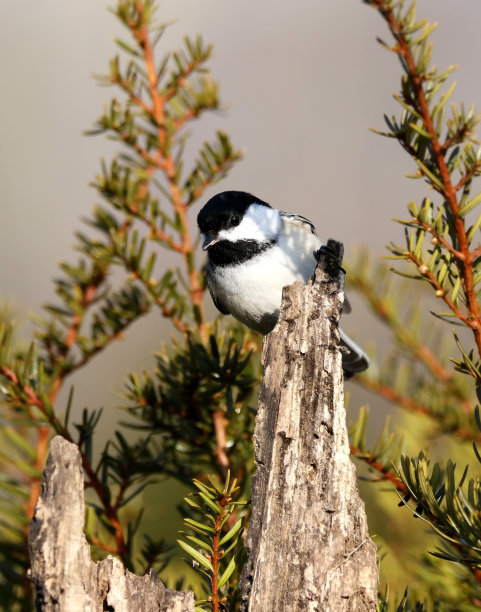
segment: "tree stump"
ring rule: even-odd
[[[338,324],[343,300],[342,244],[329,240],[327,251],[321,252],[314,277],[305,285],[296,283],[284,289],[280,319],[273,331],[265,338],[262,357],[264,370],[254,437],[257,471],[253,481],[251,522],[246,539],[248,559],[241,578],[242,609],[252,612],[285,612],[308,611],[332,612],[349,611],[367,612],[376,610],[378,579],[377,550],[369,535],[364,504],[358,494],[355,469],[350,459],[344,404],[342,361],[339,346]]]
[[[42,477],[42,489],[29,530],[29,544],[31,564],[30,577],[35,586],[37,610],[43,612],[143,612],[194,612],[194,597],[192,592],[178,592],[166,588],[153,570],[141,577],[128,572],[119,560],[110,556],[98,563],[91,561],[90,548],[83,532],[84,524],[84,486],[80,456],[77,446],[58,436],[51,441],[49,457]]]

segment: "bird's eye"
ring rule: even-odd
[[[233,215],[231,219],[231,226],[233,226],[234,227],[239,225],[241,220],[239,215]]]

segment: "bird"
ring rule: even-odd
[[[249,328],[264,335],[272,331],[279,318],[283,287],[298,281],[306,283],[313,274],[317,264],[316,253],[324,246],[312,222],[303,216],[278,210],[252,194],[242,191],[224,191],[211,198],[198,213],[197,222],[202,242],[202,249],[207,252],[206,273],[207,285],[215,306],[224,315],[230,314]],[[340,329],[344,375],[350,377],[365,370],[369,365],[369,359],[364,351]],[[350,303],[345,299],[343,313],[350,312]]]

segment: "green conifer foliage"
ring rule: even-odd
[[[77,261],[61,264],[61,275],[55,282],[57,301],[47,307],[27,351],[18,345],[7,316],[0,315],[0,533],[0,602],[5,610],[32,610],[32,588],[28,581],[27,529],[38,493],[49,441],[56,433],[79,445],[89,502],[86,531],[94,556],[118,555],[126,567],[141,572],[152,566],[162,574],[172,553],[171,544],[144,531],[139,501],[148,484],[162,478],[174,478],[193,487],[182,510],[186,520],[179,550],[204,579],[197,595],[197,610],[237,610],[236,585],[243,561],[242,534],[248,524],[250,479],[254,468],[252,441],[259,368],[260,338],[233,322],[209,321],[204,311],[205,279],[192,223],[205,190],[224,176],[241,155],[222,131],[195,151],[188,136],[202,116],[220,108],[218,88],[208,69],[212,49],[199,38],[185,38],[182,50],[164,54],[162,32],[153,0],[118,0],[113,12],[128,33],[100,84],[111,86],[116,93],[89,134],[102,134],[118,142],[119,153],[109,164],[103,163],[93,184],[103,202],[86,219],[87,228],[76,236]],[[402,219],[404,243],[389,246],[400,279],[362,250],[347,269],[347,285],[359,294],[390,335],[389,350],[373,351],[372,367],[354,382],[388,401],[409,417],[395,429],[387,422],[375,444],[367,443],[368,409],[363,407],[351,429],[351,454],[369,469],[368,516],[372,530],[403,517],[402,534],[387,531],[387,538],[402,540],[402,577],[386,574],[384,582],[402,585],[399,593],[383,589],[378,610],[472,611],[481,608],[481,483],[481,420],[477,406],[481,385],[481,247],[479,242],[481,194],[474,189],[481,170],[481,154],[476,135],[478,113],[461,105],[447,105],[455,86],[450,82],[451,68],[441,72],[432,64],[431,24],[416,17],[416,5],[400,0],[363,0],[383,17],[393,42],[379,41],[399,58],[402,71],[398,116],[384,118],[387,128],[380,133],[399,143],[413,161],[413,178],[425,181],[426,198],[408,204],[409,217]],[[78,401],[71,389],[65,404],[58,396],[81,367],[92,367],[98,354],[115,348],[115,341],[134,331],[137,320],[154,311],[170,322],[174,339],[157,354],[152,371],[128,372],[123,389],[123,406],[110,439],[101,450],[96,435],[102,411],[87,408],[74,420],[71,409]],[[412,524],[422,524],[434,534],[434,546],[420,539]],[[167,250],[176,263],[168,267],[160,260]]]

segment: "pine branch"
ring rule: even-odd
[[[466,302],[466,313],[457,307],[456,300],[449,297],[444,285],[424,261],[419,248],[414,254],[408,244],[408,250],[399,252],[395,249],[395,254],[414,263],[433,287],[437,296],[443,299],[453,313],[472,331],[479,355],[481,355],[481,310],[477,299],[475,259],[471,248],[472,232],[466,228],[464,217],[467,211],[476,205],[477,199],[473,202],[459,201],[457,192],[471,182],[472,178],[480,173],[481,164],[470,143],[472,131],[478,120],[473,112],[466,114],[453,109],[453,119],[448,125],[448,134],[443,143],[440,132],[444,105],[452,90],[445,94],[437,104],[433,103],[434,96],[450,71],[440,75],[429,65],[432,47],[427,40],[432,29],[424,20],[416,23],[414,6],[404,12],[404,1],[394,5],[390,0],[366,0],[384,18],[396,42],[392,50],[398,55],[405,74],[402,83],[402,93],[397,98],[405,110],[401,124],[387,120],[392,136],[397,137],[417,162],[419,176],[424,176],[431,186],[442,195],[444,202],[440,210],[444,212],[452,245],[447,251],[453,255],[452,261],[459,283],[455,285],[458,291],[461,286]],[[446,158],[448,149],[461,138],[467,142],[462,153]],[[465,170],[459,182],[454,184],[452,175],[462,158],[465,162]],[[427,228],[423,226],[422,230],[417,229],[418,245],[422,244],[423,234]],[[421,31],[421,35],[415,38],[413,33]]]
[[[402,457],[399,475],[408,491],[408,495],[404,500],[405,504],[415,516],[427,522],[446,543],[446,550],[434,552],[435,556],[462,564],[469,569],[477,582],[481,583],[481,541],[477,517],[479,513],[479,490],[480,484],[478,479],[469,481],[467,494],[463,487],[468,470],[467,465],[458,483],[455,478],[455,464],[448,460],[446,469],[442,470],[439,464],[434,464],[433,469],[429,470],[429,462],[422,451],[417,458]]]
[[[156,154],[157,164],[161,161],[168,183],[175,216],[181,228],[181,242],[184,259],[188,274],[190,289],[190,297],[193,304],[200,336],[205,340],[207,336],[206,325],[203,302],[203,289],[194,263],[192,243],[187,217],[187,204],[183,202],[181,190],[178,185],[178,171],[174,160],[167,148],[168,141],[165,109],[166,97],[161,95],[157,87],[157,75],[155,67],[154,53],[147,25],[143,19],[144,4],[142,0],[138,0],[136,5],[137,21],[128,23],[134,37],[143,51],[146,70],[148,76],[149,92],[153,108],[153,117],[158,127],[158,137],[159,147]]]
[[[452,336],[444,340],[436,321],[426,321],[417,306],[413,308],[408,292],[393,279],[388,269],[380,264],[374,267],[366,252],[358,252],[355,257],[357,265],[346,270],[350,288],[360,293],[377,319],[386,326],[393,338],[396,348],[391,357],[384,357],[380,365],[375,364],[368,372],[354,379],[355,383],[379,395],[404,410],[429,417],[437,425],[440,434],[452,434],[463,441],[478,439],[480,435],[473,418],[474,403],[472,399],[472,388],[464,379],[447,367],[445,354],[452,344]],[[418,362],[425,366],[425,373],[413,369]]]
[[[210,610],[214,612],[222,612],[228,602],[229,582],[234,572],[239,573],[239,562],[242,556],[242,549],[239,550],[238,544],[243,532],[243,518],[238,519],[233,525],[229,526],[229,519],[238,507],[244,505],[246,501],[238,500],[239,490],[236,479],[231,480],[229,471],[227,471],[225,485],[221,484],[216,477],[208,476],[211,486],[194,479],[193,483],[197,489],[196,497],[199,501],[194,501],[190,496],[185,498],[185,503],[199,515],[200,520],[193,520],[190,516],[184,519],[185,526],[194,534],[181,532],[183,539],[177,541],[180,547],[192,558],[194,566],[203,577],[208,579],[209,599],[196,602],[198,610]],[[194,547],[184,540],[194,543]]]
[[[367,434],[369,409],[365,406],[360,409],[357,421],[349,427],[350,450],[351,454],[358,460],[367,464],[371,470],[375,471],[377,475],[374,479],[375,482],[382,481],[389,481],[395,486],[396,490],[402,493],[406,493],[407,489],[399,477],[395,470],[395,466],[399,465],[402,454],[405,446],[405,442],[404,438],[396,435],[389,430],[389,420],[387,419],[378,440],[372,449],[367,446]]]
[[[403,483],[395,473],[394,473],[387,467],[377,460],[377,456],[373,454],[367,454],[351,445],[350,446],[350,451],[352,455],[356,457],[356,459],[365,463],[373,470],[379,474],[375,481],[386,481],[392,483],[397,491],[401,493],[407,493],[407,489]]]
[[[74,441],[69,431],[58,419],[54,413],[50,401],[46,396],[42,397],[29,384],[23,384],[17,375],[7,367],[1,366],[0,373],[12,383],[10,394],[16,395],[17,399],[12,401],[13,404],[35,406],[56,432],[70,442]],[[105,488],[97,476],[88,457],[79,448],[83,466],[90,485],[95,491],[105,510],[106,515],[114,528],[118,554],[125,559],[127,552],[121,524],[116,510],[107,500]],[[29,503],[35,505],[39,491],[39,485],[38,480],[32,484],[32,491]],[[39,430],[39,438],[42,437],[42,443],[48,446],[48,435],[50,427],[42,426]],[[41,459],[45,459],[46,451]]]

